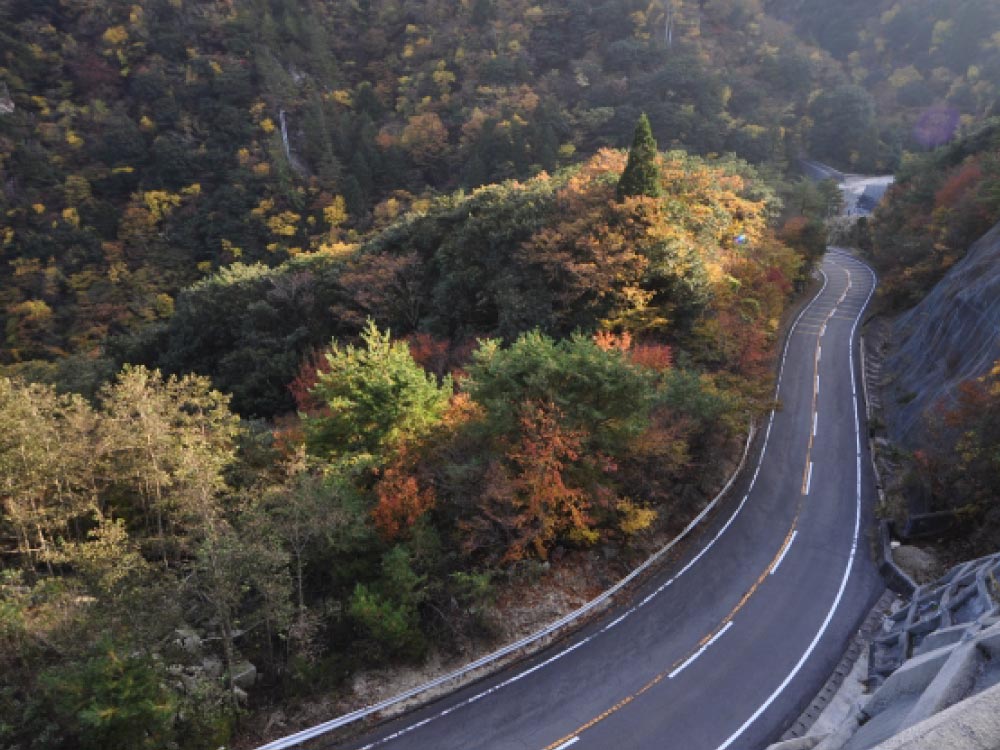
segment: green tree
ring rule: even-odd
[[[383,558],[381,580],[372,586],[358,583],[351,597],[349,608],[350,615],[360,629],[371,641],[378,652],[377,657],[392,655],[414,658],[420,656],[426,648],[426,642],[420,628],[419,604],[426,599],[426,576],[420,575],[413,570],[410,552],[405,547],[395,546]]]
[[[810,152],[813,157],[828,160],[838,167],[863,170],[875,170],[878,149],[879,133],[875,100],[867,90],[857,85],[845,85],[821,93],[811,105],[811,115],[813,122],[809,135]]]
[[[150,661],[140,656],[123,654],[111,644],[104,643],[102,652],[68,669],[64,666],[50,669],[40,678],[45,703],[51,708],[52,716],[68,735],[65,747],[77,747],[83,750],[137,750],[167,747],[171,744],[176,706],[176,699],[164,684],[163,676]]]
[[[627,164],[617,187],[617,197],[619,201],[631,196],[639,196],[658,197],[661,193],[661,176],[657,160],[658,156],[657,144],[652,134],[650,123],[646,115],[642,114],[637,122]]]
[[[292,458],[284,468],[285,474],[282,483],[267,489],[255,508],[261,522],[289,553],[294,581],[297,605],[300,611],[306,609],[305,586],[306,567],[323,541],[329,539],[332,529],[345,523],[346,513],[341,506],[336,483],[307,469],[305,457],[301,452]]]
[[[522,419],[522,404],[551,404],[562,416],[562,420],[570,429],[583,431],[592,437],[591,445],[599,450],[615,453],[626,440],[644,429],[654,391],[654,375],[630,363],[623,352],[617,349],[603,350],[590,338],[579,335],[558,342],[536,331],[522,335],[506,349],[495,341],[486,341],[474,355],[466,387],[473,399],[485,408],[491,429],[499,434],[515,434]]]
[[[240,632],[261,625],[267,644],[288,626],[291,614],[290,600],[291,584],[288,574],[288,557],[274,539],[253,534],[253,530],[219,519],[204,529],[194,559],[187,567],[187,576],[183,581],[183,591],[190,595],[194,604],[191,610],[197,612],[207,628],[215,630],[222,646],[226,684],[233,707],[238,703],[234,680],[237,660],[236,640]]]
[[[50,563],[55,552],[54,539],[63,534],[73,519],[87,512],[89,504],[94,502],[91,491],[96,480],[94,468],[100,457],[90,446],[89,433],[93,426],[93,410],[79,396],[60,396],[49,386],[22,383],[0,377],[0,525],[0,530],[17,539],[16,552],[27,567],[41,562]]]
[[[102,422],[102,440],[113,447],[114,478],[123,498],[138,498],[138,507],[122,506],[121,511],[141,520],[146,533],[155,534],[157,541],[154,547],[166,565],[186,556],[185,537],[196,540],[222,516],[221,496],[226,489],[224,472],[234,461],[238,419],[229,411],[229,398],[212,389],[207,378],[192,375],[164,378],[159,372],[140,367],[126,367],[115,382],[101,392],[101,401],[105,418]]]
[[[472,9],[471,21],[477,27],[482,27],[497,17],[497,10],[495,0],[475,0]]]
[[[393,342],[388,331],[381,333],[373,321],[369,321],[362,335],[363,347],[332,345],[325,358],[330,369],[321,375],[311,392],[329,412],[306,421],[308,444],[312,454],[323,456],[380,455],[388,448],[407,438],[419,435],[438,422],[446,407],[453,389],[451,378],[447,376],[440,385],[414,361],[407,346],[401,342]]]

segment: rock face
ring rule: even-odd
[[[1000,356],[1000,223],[970,248],[965,258],[957,263],[921,303],[898,319],[894,325],[893,338],[898,345],[888,362],[887,396],[890,402],[887,412],[888,430],[896,443],[914,448],[921,444],[921,427],[938,406],[948,407],[954,404],[957,386],[963,381],[985,375]]]

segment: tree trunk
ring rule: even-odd
[[[304,604],[303,579],[303,571],[302,556],[300,551],[296,551],[296,572],[297,582],[298,602],[299,610],[301,611],[305,609]]]
[[[236,698],[233,670],[234,670],[234,655],[232,626],[229,617],[228,611],[223,607],[216,607],[219,614],[223,632],[223,646],[225,666],[226,681],[230,697],[230,701],[234,709],[238,708],[238,702]]]

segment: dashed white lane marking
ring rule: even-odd
[[[774,575],[782,563],[795,540],[799,530],[795,530],[792,534],[781,555],[771,571],[770,575]]]
[[[733,626],[734,621],[730,620],[728,623],[696,652],[668,675],[668,679],[672,679],[683,671],[695,661],[727,632]]]
[[[813,469],[814,463],[810,462],[807,476],[805,490],[803,494],[808,496],[810,493],[812,474],[813,476]]]
[[[822,348],[820,345],[817,349],[817,363],[821,362],[822,356]]]
[[[628,610],[620,616],[602,628],[602,632],[606,631],[611,629],[627,618],[634,610],[634,608]]]
[[[817,373],[816,377],[815,388],[816,395],[818,398],[820,391],[820,377]]]
[[[576,744],[580,740],[579,736],[575,736],[560,745],[553,750],[564,750]]]
[[[813,419],[813,428],[812,433],[814,438],[817,437],[818,431],[818,412],[814,412]]]

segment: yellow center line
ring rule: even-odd
[[[777,553],[758,578],[732,609],[709,634],[702,638],[695,647],[683,656],[674,661],[668,668],[659,673],[633,693],[625,697],[600,714],[591,719],[563,737],[546,746],[543,750],[555,750],[565,743],[608,718],[660,683],[678,667],[686,661],[720,633],[733,619],[738,612],[745,606],[758,589],[780,562],[790,544],[797,525],[802,508],[802,498],[800,497],[793,522]]]

